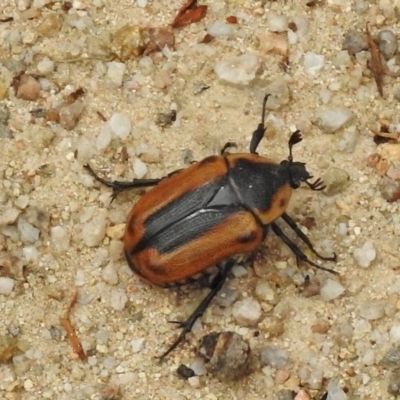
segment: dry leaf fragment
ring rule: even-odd
[[[383,77],[385,73],[380,54],[379,48],[375,41],[372,37],[369,30],[367,22],[366,27],[366,33],[368,42],[370,49],[371,57],[370,68],[373,74],[378,90],[379,94],[383,97]]]
[[[187,0],[185,4],[181,8],[178,13],[171,25],[174,28],[181,28],[188,25],[199,21],[204,18],[207,12],[208,7],[205,5],[197,6],[197,0]]]

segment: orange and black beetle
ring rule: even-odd
[[[169,287],[193,282],[209,274],[217,265],[218,271],[211,281],[211,291],[194,312],[187,320],[179,324],[182,328],[181,335],[161,357],[165,357],[183,340],[186,333],[190,331],[196,319],[200,317],[223,285],[229,272],[235,264],[238,255],[245,254],[249,255],[261,245],[269,228],[284,241],[298,258],[316,267],[330,272],[334,272],[311,261],[275,222],[281,218],[320,259],[334,261],[336,257],[323,257],[314,248],[307,236],[300,230],[295,221],[285,213],[293,189],[297,189],[303,181],[313,190],[321,190],[325,187],[320,179],[310,184],[311,175],[307,171],[304,163],[293,161],[292,147],[303,139],[298,131],[294,132],[289,139],[289,158],[279,163],[259,155],[255,152],[265,132],[265,113],[268,96],[264,97],[262,119],[252,137],[249,154],[226,154],[225,150],[233,144],[228,143],[221,152],[221,156],[209,156],[185,169],[176,171],[161,179],[136,179],[131,182],[107,181],[97,176],[89,165],[85,166],[95,178],[114,190],[114,196],[122,190],[141,187],[156,186],[140,198],[131,211],[127,221],[124,239],[124,252],[130,268],[146,280],[163,287]]]

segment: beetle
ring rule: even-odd
[[[326,257],[317,252],[309,239],[286,212],[293,189],[297,189],[304,181],[312,191],[324,190],[322,179],[311,182],[312,177],[303,163],[293,160],[292,149],[302,138],[299,131],[292,133],[288,141],[289,157],[279,163],[258,154],[256,150],[266,131],[265,124],[267,94],[263,100],[261,120],[252,136],[248,153],[229,154],[226,150],[235,144],[227,143],[218,155],[212,155],[192,164],[188,168],[175,171],[160,179],[135,179],[131,182],[107,181],[97,175],[89,165],[84,166],[99,182],[113,189],[113,200],[120,191],[135,188],[151,187],[132,208],[127,219],[124,241],[124,253],[129,267],[140,276],[151,283],[163,287],[172,287],[196,282],[207,276],[211,276],[210,291],[192,314],[184,322],[172,321],[182,328],[181,334],[160,358],[163,359],[181,343],[196,321],[204,312],[223,285],[229,273],[240,257],[246,263],[265,238],[270,228],[290,248],[297,258],[315,267],[333,273],[337,272],[311,261],[277,224],[277,220],[283,220],[309,249],[321,260],[336,261],[336,255]],[[217,266],[217,275],[211,275]]]

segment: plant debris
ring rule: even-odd
[[[197,0],[187,0],[186,2],[179,11],[177,15],[171,25],[174,28],[181,28],[188,25],[199,21],[204,18],[207,12],[208,6],[204,5],[198,6],[197,4]]]
[[[370,68],[375,80],[380,96],[383,97],[383,78],[385,71],[382,62],[380,53],[379,48],[375,41],[371,35],[368,26],[368,22],[366,25],[366,33],[369,46],[371,55]]]

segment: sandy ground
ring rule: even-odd
[[[7,213],[16,212],[15,217],[0,227],[1,266],[0,276],[11,278],[15,284],[10,293],[0,295],[0,336],[5,344],[13,336],[19,343],[11,361],[3,353],[0,368],[0,397],[6,399],[241,399],[283,399],[305,387],[312,399],[319,399],[331,383],[345,391],[330,399],[388,399],[389,370],[379,364],[385,353],[400,340],[398,258],[400,226],[398,202],[388,203],[381,195],[382,176],[367,164],[367,157],[379,151],[372,134],[387,123],[396,136],[399,113],[398,93],[400,82],[394,75],[384,77],[384,96],[380,97],[369,69],[355,58],[350,66],[334,66],[337,55],[342,49],[343,35],[351,29],[363,32],[368,21],[372,34],[387,28],[398,34],[400,27],[392,6],[400,7],[399,1],[321,1],[311,8],[306,1],[210,1],[206,19],[174,31],[176,54],[151,54],[151,67],[139,63],[143,56],[127,58],[123,87],[109,81],[107,60],[70,61],[74,57],[87,57],[86,36],[115,31],[126,24],[159,27],[170,24],[181,5],[181,1],[105,1],[72,2],[70,11],[61,11],[58,3],[34,3],[40,10],[29,19],[30,1],[2,0],[1,18],[14,17],[14,21],[0,23],[2,87],[8,88],[21,69],[40,76],[41,92],[32,102],[18,97],[12,87],[5,92],[3,102],[11,112],[7,124],[12,136],[0,139],[0,215],[4,224]],[[123,194],[110,205],[110,190],[96,184],[82,167],[88,161],[106,177],[123,180],[135,178],[131,164],[141,158],[147,169],[147,177],[159,177],[184,166],[190,155],[197,160],[214,153],[227,141],[236,141],[239,151],[247,151],[250,135],[259,122],[262,98],[268,85],[280,79],[285,81],[291,97],[271,113],[277,119],[258,152],[278,160],[287,158],[287,140],[292,130],[301,128],[304,141],[295,148],[295,159],[307,162],[307,168],[318,178],[335,167],[348,172],[350,185],[342,185],[333,197],[303,188],[295,192],[287,212],[300,222],[315,217],[315,226],[308,229],[309,236],[321,251],[338,253],[338,263],[328,265],[340,273],[339,278],[304,267],[297,269],[295,257],[271,234],[257,269],[229,279],[228,285],[239,298],[257,298],[255,290],[258,280],[269,282],[273,299],[258,299],[263,311],[260,320],[252,327],[240,326],[232,316],[232,305],[223,308],[213,303],[184,346],[179,347],[162,365],[154,358],[165,350],[176,333],[166,320],[183,318],[204,296],[200,289],[177,295],[174,291],[155,288],[141,282],[128,268],[121,254],[120,235],[126,215],[138,197],[136,193]],[[209,331],[234,330],[248,340],[255,354],[254,373],[240,381],[225,383],[208,374],[184,380],[174,372],[181,363],[192,365],[197,339]],[[288,68],[281,66],[282,56],[260,46],[272,13],[287,16],[289,21],[304,15],[309,23],[305,36],[289,46]],[[257,54],[261,62],[256,76],[248,85],[232,85],[222,82],[213,71],[216,62],[245,53]],[[80,87],[87,93],[80,98],[85,108],[76,126],[69,130],[45,118],[34,118],[29,111],[54,108]],[[314,121],[317,111],[325,108],[345,107],[354,114],[350,125],[356,129],[355,146],[346,144],[346,130],[341,128],[329,135]],[[115,135],[103,150],[97,139],[105,123],[98,112],[108,119],[118,111],[127,114],[133,125],[126,139]],[[70,319],[89,358],[82,362],[74,352],[60,323],[76,290],[80,293]],[[212,22],[238,15],[235,34],[198,46]],[[308,298],[301,288],[307,273],[323,287],[333,280],[345,291],[330,301],[319,294]],[[259,367],[258,354],[267,345],[288,351],[288,362],[281,370],[269,366]],[[46,16],[56,13],[66,18],[57,34],[37,35],[37,29]],[[324,66],[315,74],[308,74],[302,60],[307,51],[324,56]],[[156,122],[159,115],[172,109],[178,109],[178,121],[165,127]],[[395,173],[400,164],[398,145],[393,140],[388,151]],[[376,254],[364,269],[353,255],[357,248],[362,260],[371,245]],[[40,75],[36,63],[45,57],[56,62],[52,71]],[[40,230],[37,240],[23,234],[23,221]],[[280,335],[271,335],[271,321],[278,321],[284,327]],[[73,25],[78,19],[84,19],[82,31]],[[210,87],[199,94],[201,83]],[[351,78],[360,73],[355,84]]]

